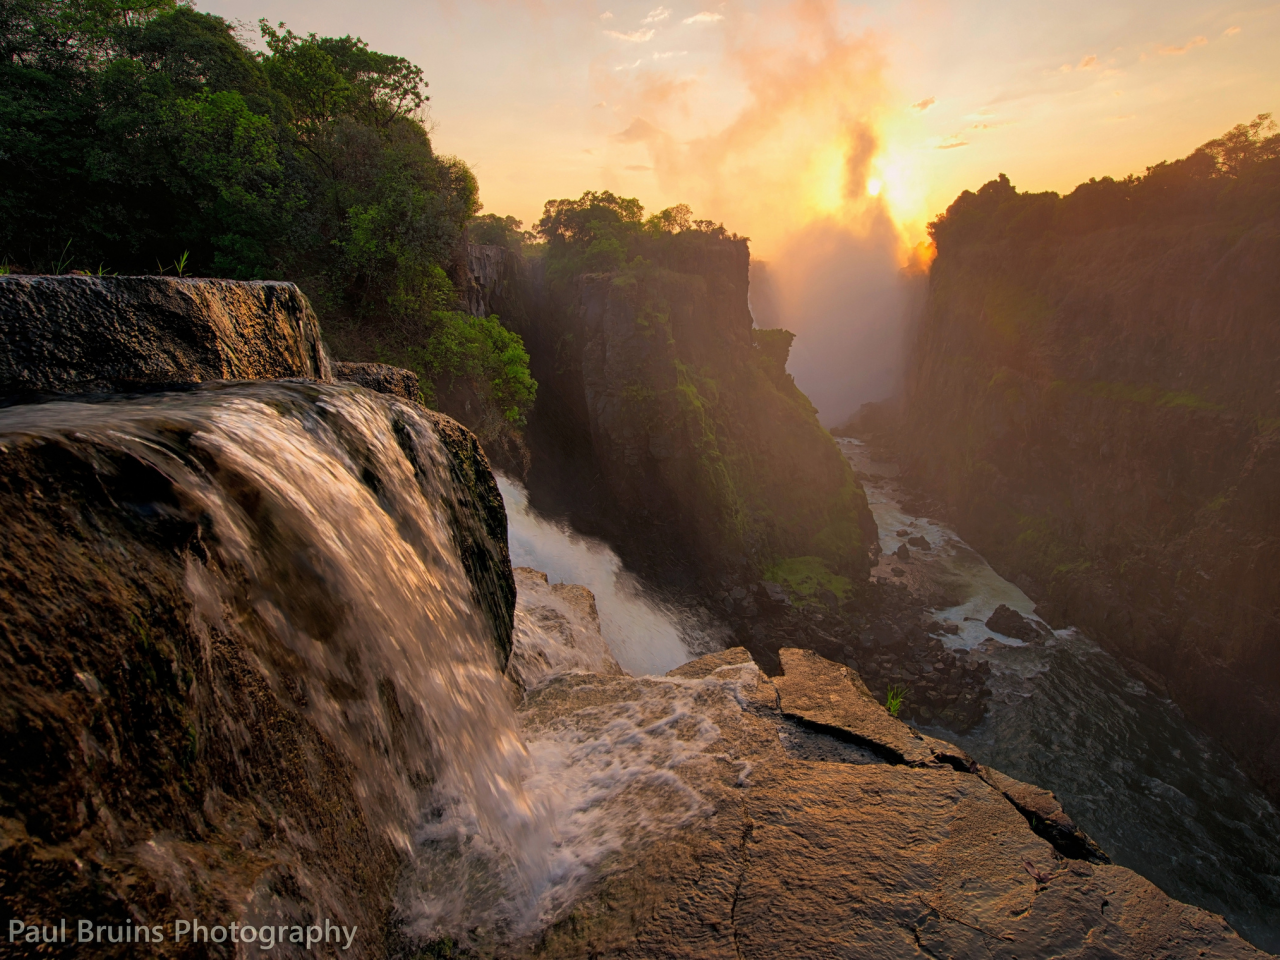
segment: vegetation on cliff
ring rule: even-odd
[[[324,322],[326,339],[339,359],[374,359],[413,367],[440,397],[453,396],[458,377],[467,379],[469,399],[480,398],[494,429],[520,425],[534,388],[518,342],[493,319],[472,319],[456,313],[468,223],[480,209],[477,181],[464,162],[434,152],[424,121],[427,85],[421,69],[406,59],[373,51],[360,38],[305,36],[259,21],[265,52],[251,50],[232,23],[171,0],[0,0],[0,254],[6,271],[185,274],[240,279],[289,279],[299,284]]]
[[[1273,494],[1280,470],[1280,327],[1275,320],[1280,288],[1280,136],[1265,114],[1177,160],[1151,166],[1143,176],[1088,181],[1067,195],[1019,193],[1004,176],[958,198],[930,228],[937,246],[928,300],[908,370],[899,450],[911,473],[947,504],[960,532],[1007,576],[1017,579],[1052,621],[1080,626],[1115,651],[1152,669],[1190,717],[1224,741],[1273,795],[1280,795],[1280,716],[1275,705],[1280,676],[1273,650],[1280,641],[1280,523]],[[1225,698],[1238,706],[1228,713],[1214,706]]]
[[[553,306],[546,326],[558,329],[557,342],[546,349],[571,360],[582,376],[589,433],[615,497],[642,516],[672,516],[680,528],[673,536],[708,569],[750,562],[761,572],[776,562],[800,558],[859,582],[866,577],[866,534],[874,530],[860,486],[785,367],[793,335],[783,330],[754,330],[746,301],[747,243],[711,221],[697,220],[683,204],[647,217],[639,201],[605,192],[548,202],[536,229]]]

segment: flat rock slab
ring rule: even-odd
[[[305,378],[327,380],[332,378],[316,318],[303,294],[292,283],[162,277],[0,276],[0,397],[21,398],[51,394],[83,394],[133,392],[212,380]]]
[[[847,667],[827,660],[808,650],[785,648],[778,653],[785,673],[773,681],[779,692],[782,713],[819,727],[825,727],[833,736],[849,738],[881,755],[889,762],[912,765],[936,762],[941,742],[925,737],[891,715],[876,701],[858,675]],[[963,753],[953,746],[955,754]]]
[[[571,728],[575,741],[598,743],[628,717],[637,726],[614,746],[660,752],[664,761],[651,789],[633,791],[615,815],[633,824],[636,836],[569,911],[530,941],[489,947],[483,952],[512,957],[767,960],[775,958],[975,958],[1238,958],[1263,956],[1214,914],[1176,902],[1130,869],[1065,857],[1034,829],[1017,803],[1047,804],[1035,788],[963,762],[960,750],[919,735],[884,712],[846,668],[802,651],[783,650],[784,677],[768,679],[741,650],[728,650],[688,664],[662,678],[563,677],[537,690],[521,709],[530,738]],[[899,754],[902,760],[876,763],[800,759],[785,750],[779,731],[802,719],[813,736],[859,740]],[[644,823],[667,824],[646,834]]]

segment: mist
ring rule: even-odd
[[[856,227],[832,218],[813,221],[792,234],[771,261],[752,261],[750,303],[756,327],[783,327],[797,334],[787,369],[817,408],[821,422],[829,429],[842,423],[864,403],[883,399],[896,392],[902,380],[909,329],[924,292],[922,272],[901,267],[902,243],[896,227],[882,208]]]

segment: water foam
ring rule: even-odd
[[[692,645],[707,653],[715,643],[693,636],[698,630],[690,618],[647,596],[638,581],[623,568],[620,558],[603,542],[574,533],[566,525],[554,523],[536,514],[529,506],[527,492],[516,482],[499,474],[498,481],[508,511],[509,545],[513,565],[532,567],[547,573],[552,582],[584,584],[596,597],[602,633],[618,663],[631,675],[660,675],[693,658]]]

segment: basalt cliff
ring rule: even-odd
[[[732,572],[760,575],[783,560],[812,556],[857,584],[866,579],[868,551],[876,532],[861,486],[785,368],[792,336],[784,330],[755,330],[747,301],[749,255],[746,241],[688,231],[648,241],[634,263],[603,271],[559,271],[544,260],[527,263],[517,254],[494,247],[471,247],[472,311],[495,311],[524,338],[540,390],[528,427],[532,458],[528,482],[535,504],[572,518],[579,528],[605,536],[642,569],[674,582]]]
[[[1127,181],[1091,181],[1069,196],[1019,194],[1005,177],[961,197],[934,226],[938,253],[901,403],[866,413],[857,428],[893,444],[916,488],[942,502],[961,534],[1039,604],[1037,610],[1055,626],[1076,625],[1116,654],[1151,687],[1173,698],[1196,723],[1226,744],[1247,772],[1274,796],[1280,796],[1280,322],[1280,160],[1261,158],[1230,171],[1204,151]]]

